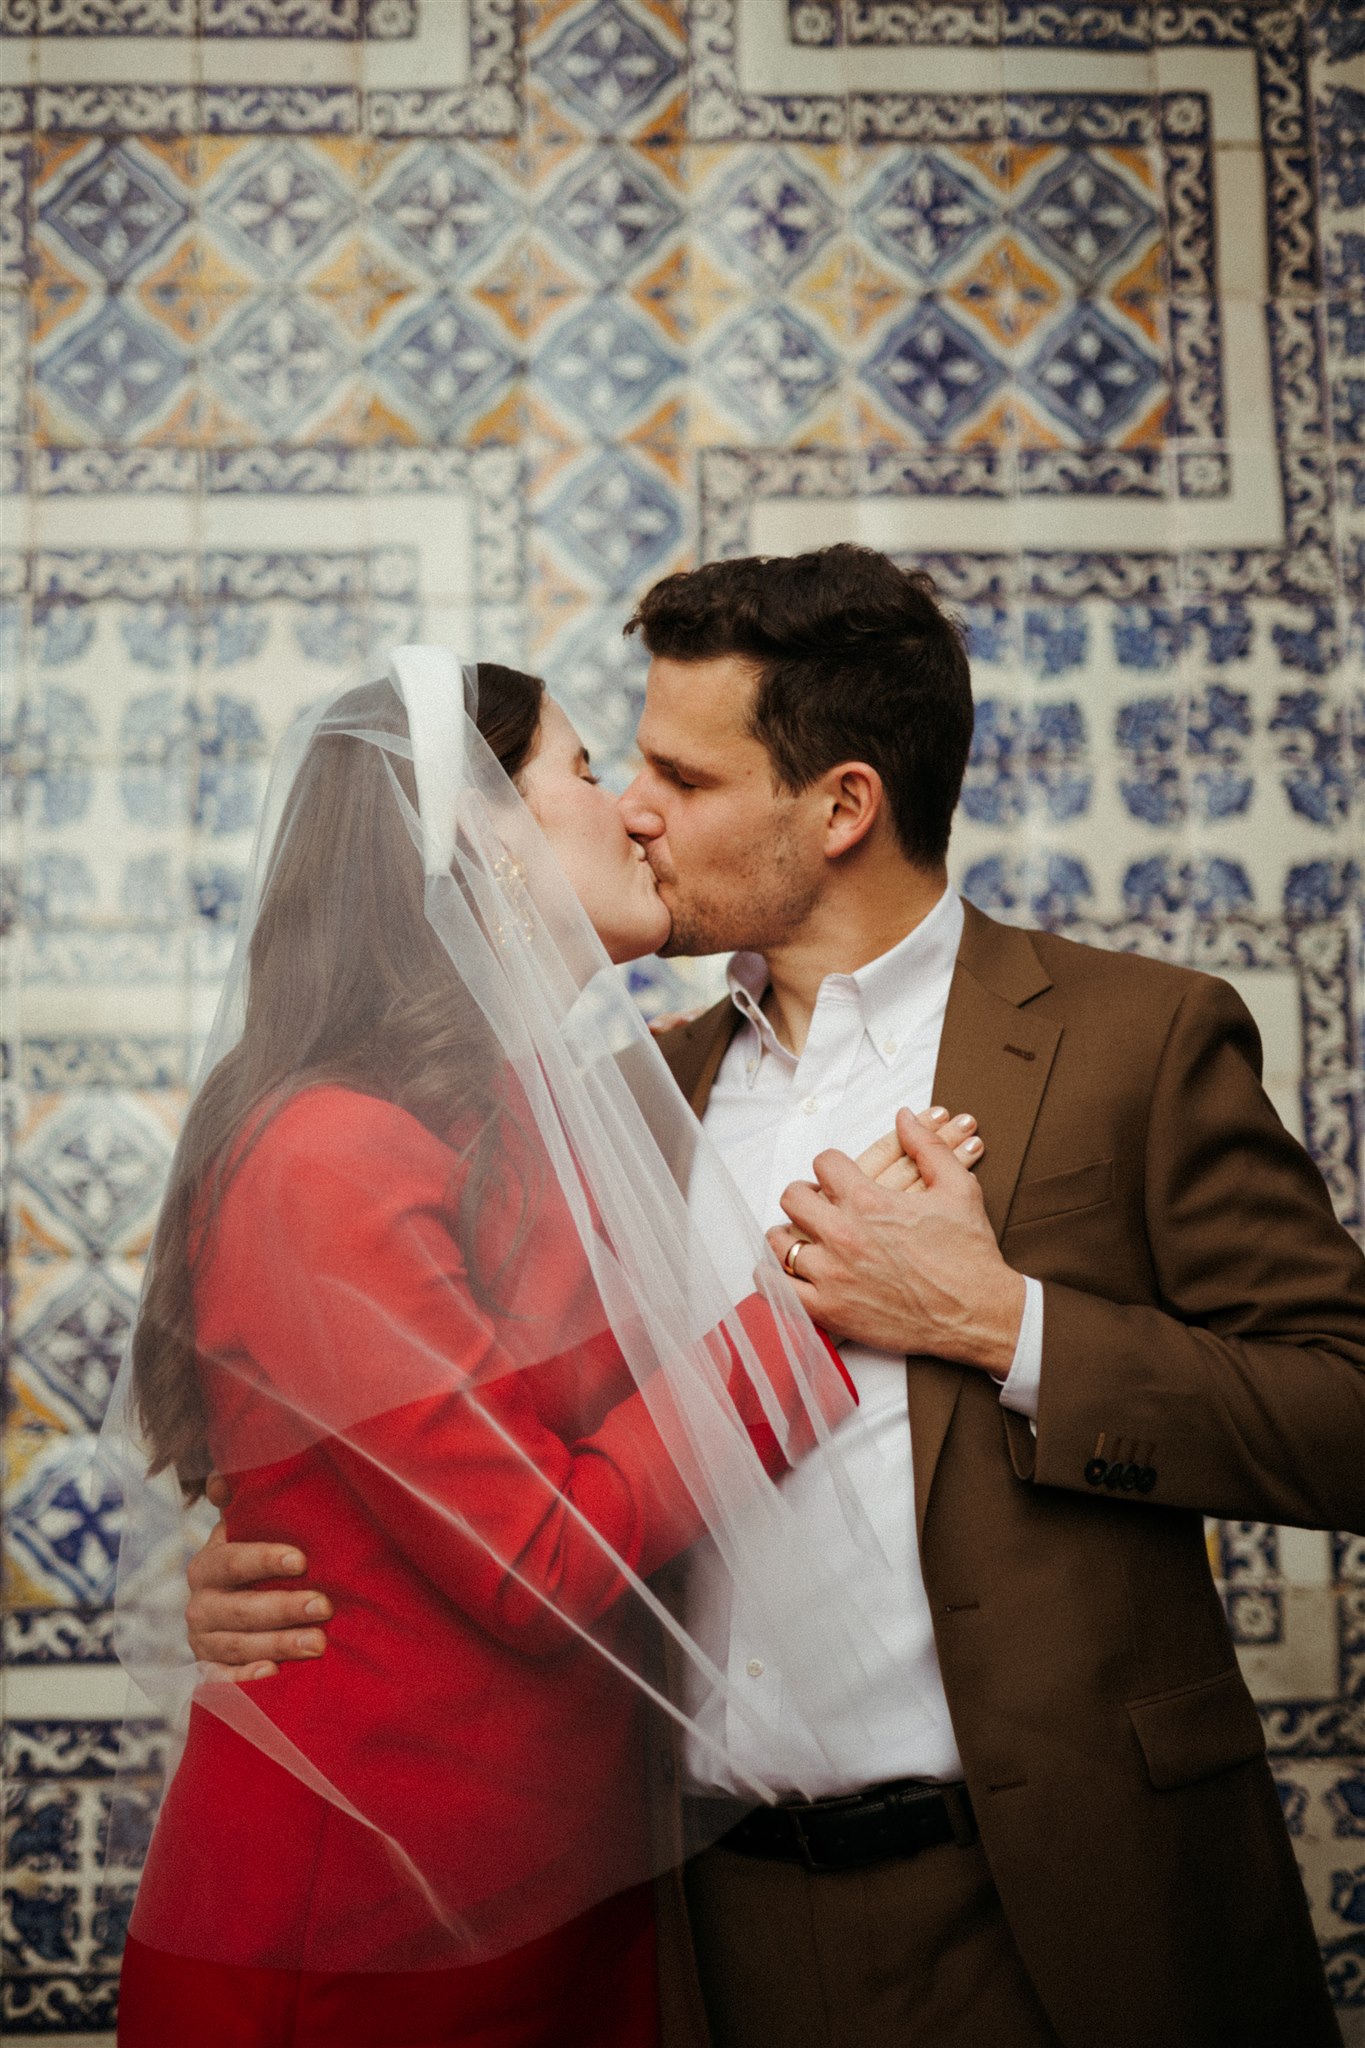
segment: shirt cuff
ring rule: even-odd
[[[1007,1377],[1000,1383],[1000,1398],[1002,1405],[1023,1415],[1036,1424],[1039,1406],[1043,1343],[1043,1286],[1037,1279],[1025,1277],[1026,1296],[1014,1355]]]

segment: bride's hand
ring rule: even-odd
[[[903,1151],[894,1128],[858,1156],[856,1163],[867,1177],[895,1192],[904,1191],[919,1183],[921,1176],[918,1168]],[[977,1135],[975,1117],[965,1113],[949,1119],[944,1111],[932,1109],[918,1114],[917,1120],[925,1129],[933,1132],[967,1167],[974,1167],[983,1155],[984,1145]]]

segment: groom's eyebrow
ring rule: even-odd
[[[706,770],[661,753],[647,746],[641,746],[640,751],[650,766],[660,773],[691,783],[697,783],[709,780]]]

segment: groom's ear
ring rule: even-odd
[[[864,762],[839,763],[817,780],[825,811],[825,853],[828,858],[839,858],[867,840],[887,811],[884,783],[877,770]]]

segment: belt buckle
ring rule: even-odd
[[[943,1795],[954,1840],[957,1846],[967,1848],[974,1847],[980,1837],[969,1793],[964,1783],[947,1785],[943,1789]]]
[[[797,1806],[786,1808],[802,1863],[812,1874],[828,1874],[840,1867],[823,1861],[816,1854]]]

